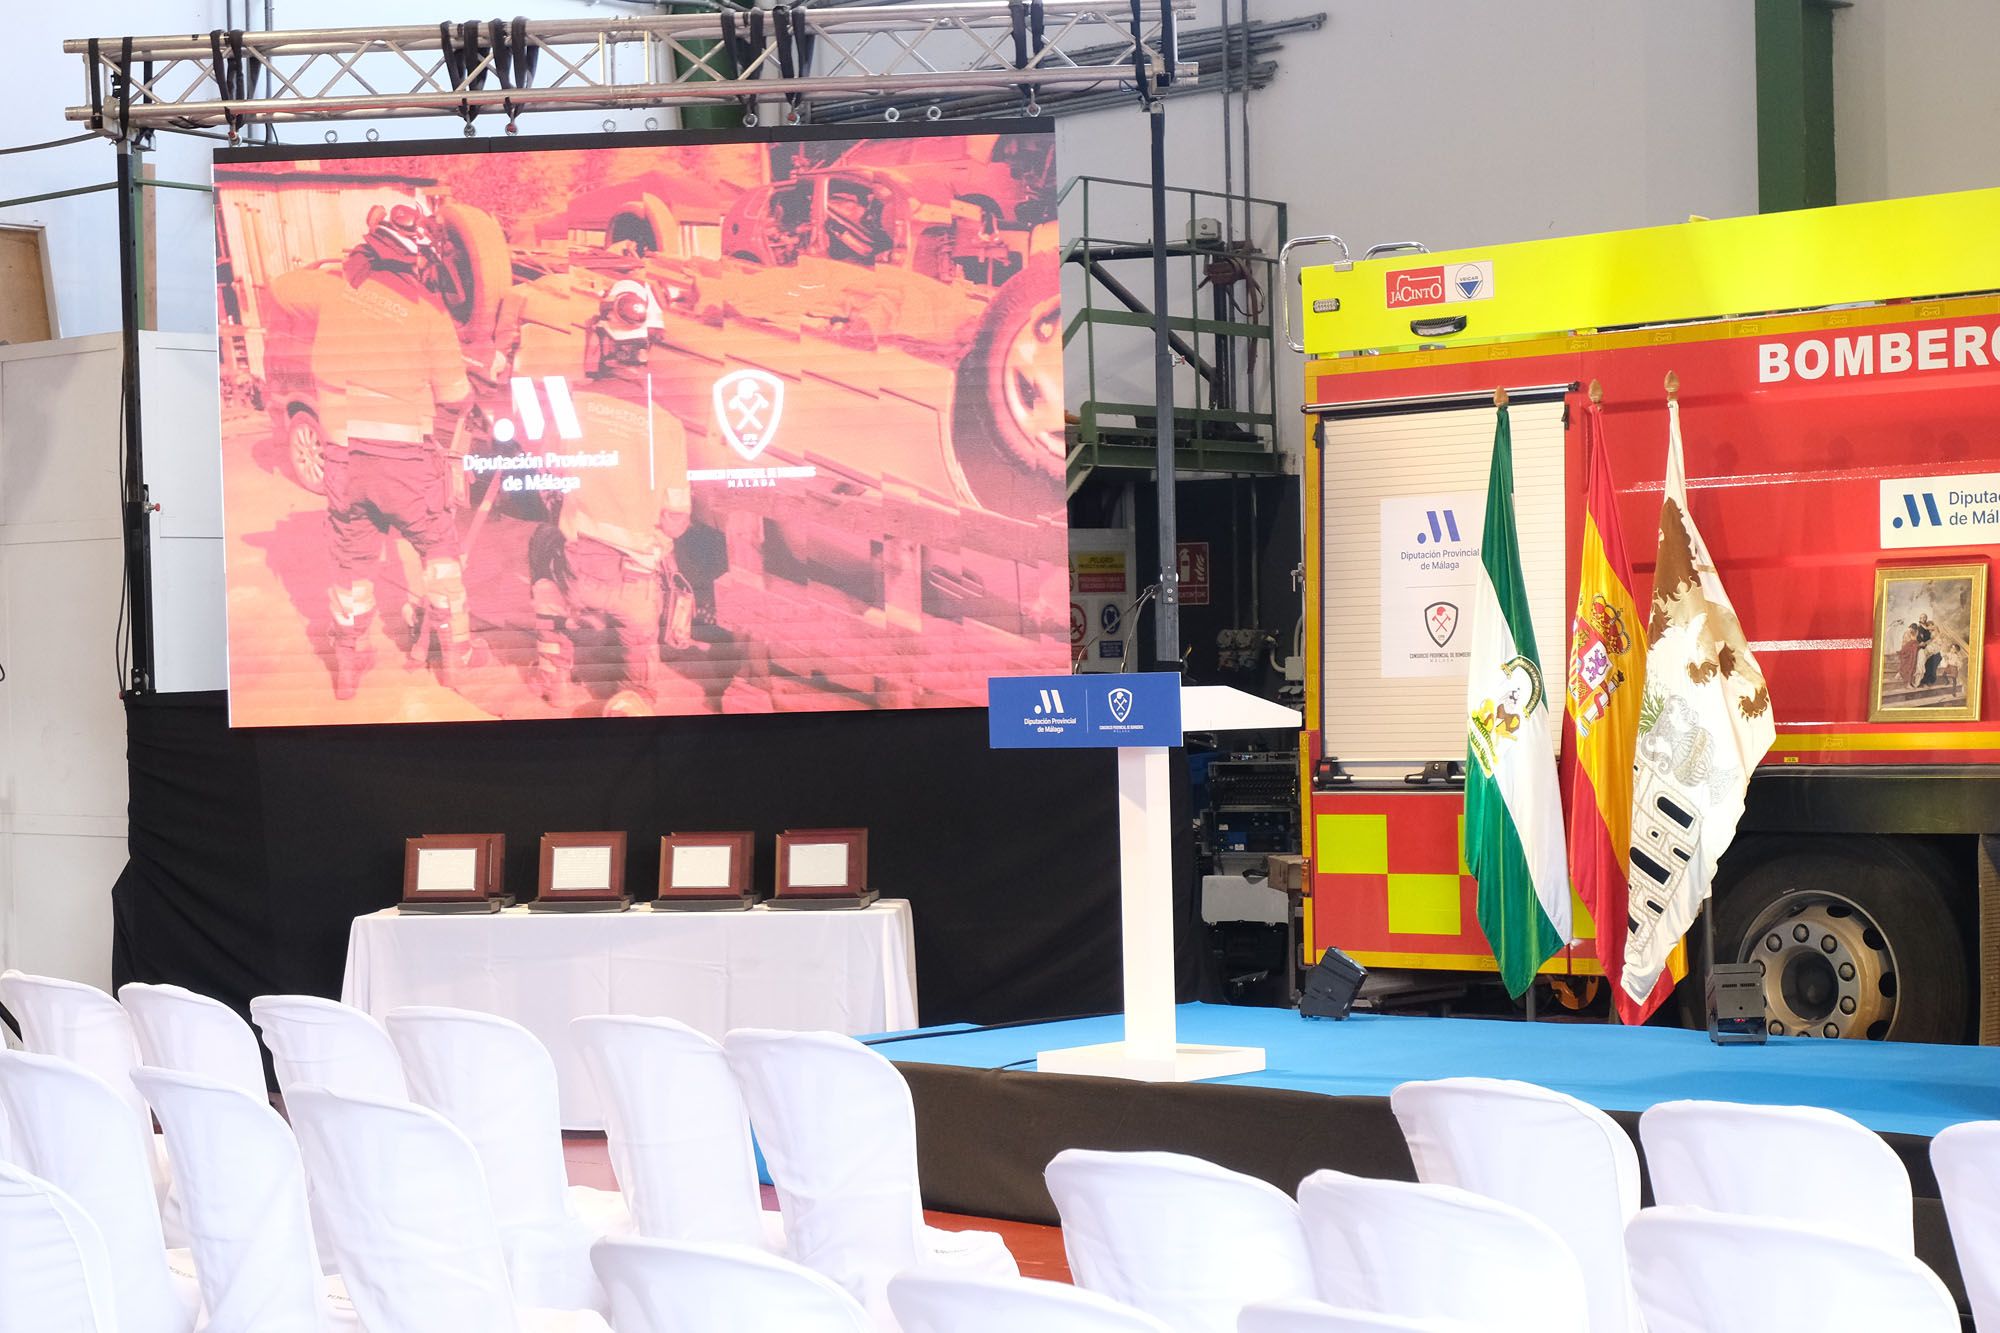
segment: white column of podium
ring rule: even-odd
[[[1155,1082],[1180,1082],[1260,1071],[1266,1066],[1263,1048],[1179,1044],[1177,1037],[1172,898],[1172,845],[1170,769],[1166,747],[1143,747],[1118,750],[1124,1002],[1123,1041],[1039,1052],[1037,1071],[1112,1076]],[[1220,686],[1183,689],[1183,726],[1193,730],[1296,725],[1299,714]],[[1249,704],[1210,719],[1223,696],[1232,696]]]

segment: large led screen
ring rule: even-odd
[[[953,132],[874,137],[796,132],[720,142],[662,135],[604,148],[575,140],[218,153],[216,192],[231,719],[242,726],[983,705],[988,676],[1068,669],[1061,330],[1051,135]]]

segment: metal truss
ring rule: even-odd
[[[1196,73],[1177,56],[1176,25],[1192,14],[1191,0],[914,0],[811,8],[804,4],[600,20],[502,20],[372,29],[313,29],[68,40],[63,50],[84,59],[88,99],[65,114],[113,138],[152,128],[237,130],[247,124],[457,114],[470,124],[480,111],[497,111],[509,121],[531,110],[615,109],[738,100],[754,125],[758,99],[785,99],[789,121],[804,119],[812,102],[877,98],[887,106],[985,91],[1013,94],[1031,112],[1041,89],[1128,89],[1143,99]]]

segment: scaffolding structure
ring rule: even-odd
[[[470,124],[481,111],[499,111],[510,122],[531,110],[624,109],[740,100],[754,126],[758,99],[784,98],[793,121],[815,100],[877,99],[886,106],[977,91],[1011,92],[1031,114],[1041,88],[1124,90],[1146,96],[1196,74],[1177,55],[1177,26],[1193,9],[1186,0],[918,0],[813,9],[803,4],[610,19],[480,21],[365,29],[312,29],[68,40],[63,50],[84,59],[87,100],[66,110],[66,117],[112,135],[145,128],[238,128],[250,124],[457,114]]]
[[[1148,115],[1151,169],[1153,310],[1166,310],[1169,287],[1163,94],[1198,77],[1178,56],[1177,26],[1193,14],[1192,0],[951,0],[753,7],[717,0],[704,12],[603,19],[504,20],[366,29],[218,30],[206,34],[81,38],[64,42],[64,51],[82,59],[86,100],[65,113],[116,144],[124,353],[122,485],[132,692],[154,689],[150,551],[151,504],[144,478],[139,354],[140,160],[154,131],[224,133],[232,143],[248,125],[455,115],[473,136],[480,113],[497,110],[511,134],[524,112],[740,104],[744,126],[755,126],[772,106],[786,123],[802,123],[815,103],[878,99],[889,121],[910,101],[1010,89],[1024,114],[1038,115],[1037,90],[1053,88],[1123,91]],[[1155,622],[1155,659],[1176,664],[1180,654],[1175,509],[1176,441],[1170,328],[1164,318],[1154,326],[1156,456],[1160,569]]]

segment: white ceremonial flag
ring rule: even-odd
[[[1641,1002],[1650,994],[1674,947],[1709,897],[1716,863],[1730,844],[1742,815],[1749,776],[1776,739],[1766,683],[1688,507],[1678,401],[1670,400],[1668,454],[1634,772],[1628,927],[1622,985],[1627,994]]]

